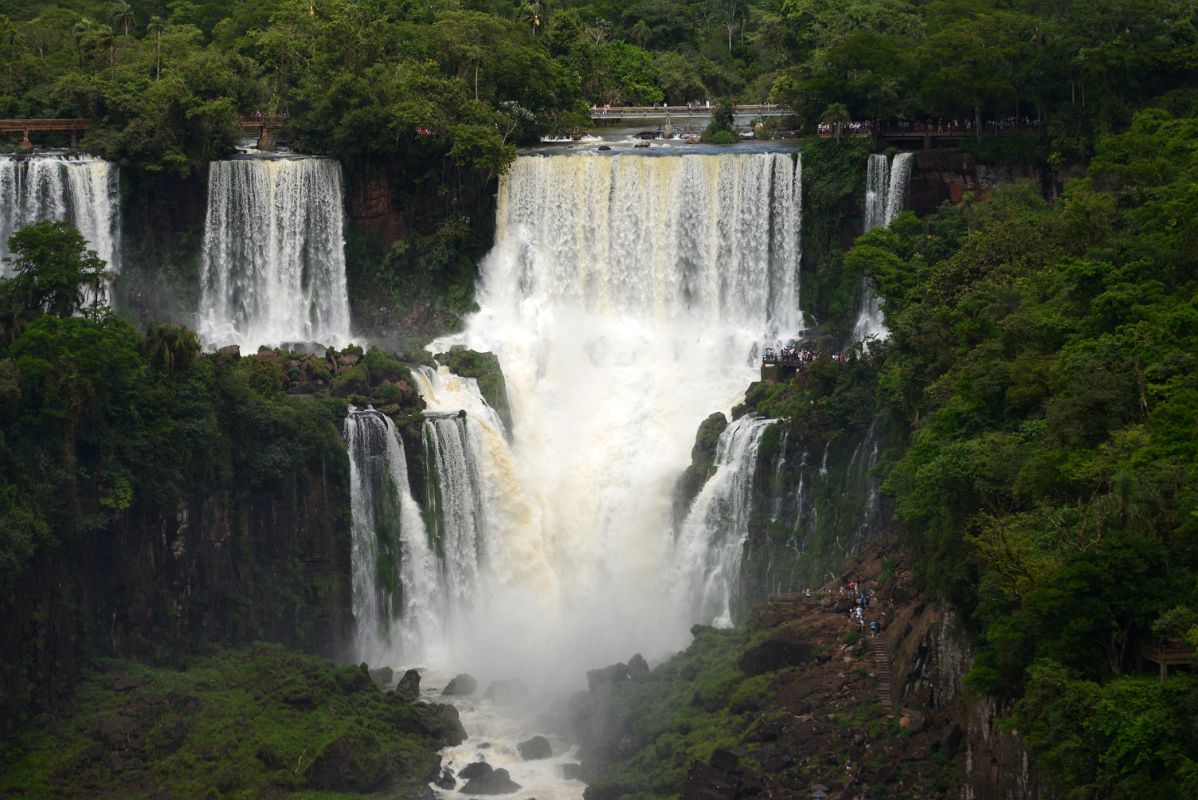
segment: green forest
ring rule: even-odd
[[[245,117],[282,117],[285,142],[298,152],[339,158],[352,178],[382,170],[410,209],[402,235],[386,239],[349,230],[345,244],[354,303],[387,316],[402,297],[427,298],[441,333],[473,308],[478,263],[492,242],[495,186],[520,149],[548,135],[589,131],[592,106],[708,103],[776,103],[790,110],[804,164],[804,312],[817,311],[825,337],[848,332],[862,275],[878,286],[892,338],[867,349],[845,343],[850,369],[820,361],[806,384],[750,389],[751,410],[784,420],[790,435],[831,442],[880,418],[893,433],[875,470],[894,513],[892,528],[922,596],[953,611],[974,658],[964,688],[971,701],[995,700],[1003,730],[1021,736],[1053,800],[1181,799],[1198,797],[1198,681],[1191,661],[1162,681],[1139,664],[1140,649],[1166,643],[1198,649],[1198,1],[1184,0],[173,0],[0,0],[0,118],[89,118],[80,148],[121,165],[127,180],[169,198],[175,187],[203,182],[209,162],[235,152]],[[240,359],[207,352],[185,326],[123,319],[104,300],[107,268],[70,224],[42,222],[11,237],[9,278],[0,278],[0,608],[26,608],[31,624],[0,623],[0,634],[42,637],[1,669],[0,766],[20,764],[0,789],[26,798],[70,778],[114,700],[97,670],[142,674],[145,697],[196,690],[221,731],[237,729],[208,685],[109,657],[114,638],[77,597],[60,617],[23,595],[44,585],[83,586],[87,570],[153,549],[146,541],[198,510],[227,522],[239,553],[270,566],[212,580],[220,597],[201,615],[232,627],[196,637],[235,648],[262,639],[329,656],[347,626],[334,612],[351,591],[334,554],[313,568],[297,543],[315,542],[348,558],[348,465],[340,429],[349,402],[372,403],[412,422],[424,406],[412,386],[412,363],[430,358],[359,347],[313,355],[280,350]],[[299,704],[283,715],[248,684],[234,687],[256,725],[285,725],[275,741],[241,743],[252,780],[227,775],[216,798],[265,787],[313,788],[282,762],[304,756],[303,727],[328,723],[347,738],[387,729],[364,757],[384,782],[396,753],[426,773],[435,747],[459,737],[435,712],[380,696],[357,670],[302,661],[304,692],[339,697],[332,723]],[[1022,169],[1025,177],[859,235],[864,159],[884,142],[817,139],[818,127],[855,121],[970,126],[961,148],[981,166]],[[610,787],[655,782],[650,796],[674,796],[691,760],[708,758],[730,718],[748,727],[756,707],[709,703],[691,688],[695,674],[757,701],[768,681],[734,671],[736,638],[703,630],[683,659],[661,667],[672,705],[641,684],[670,738],[670,769],[657,764],[651,740],[611,761]],[[82,714],[61,728],[72,752],[48,758],[56,744],[29,724],[73,695],[72,685],[38,686],[38,674],[68,648],[63,637],[77,637]],[[121,648],[145,663],[179,668],[196,642],[164,587],[142,597],[164,639]],[[203,650],[202,671],[261,670],[301,656],[263,649]],[[449,353],[458,373],[480,377],[510,423],[505,387],[491,356]],[[166,231],[149,270],[191,275],[172,260],[189,232]],[[195,792],[184,757],[161,768],[166,786]],[[84,759],[97,796],[121,796],[102,767]],[[282,754],[266,762],[245,748],[269,745]],[[273,525],[292,532],[263,542],[253,537]]]

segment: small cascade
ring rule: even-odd
[[[75,226],[112,273],[120,272],[120,231],[121,225],[119,167],[111,162],[86,156],[39,155],[24,157],[0,157],[0,277],[7,276],[9,271],[4,258],[8,255],[7,244],[10,237],[23,228],[40,221],[65,220]]]
[[[342,181],[339,163],[323,158],[244,158],[210,163],[207,212],[201,272],[201,303],[198,315],[200,336],[209,347],[237,344],[244,349],[295,342],[314,342],[341,347],[350,341],[350,323],[344,259]]]
[[[440,610],[444,593],[435,553],[431,548],[420,510],[411,494],[403,444],[395,425],[387,416],[371,408],[351,407],[344,424],[344,434],[350,458],[352,510],[352,590],[358,657],[373,664],[390,657],[413,658],[438,636]]]
[[[871,154],[867,167],[864,224],[864,232],[880,227],[887,227],[902,212],[911,170],[913,153],[897,153],[891,164],[884,154]],[[889,338],[880,299],[869,277],[863,279],[858,302],[859,313],[851,337],[854,342],[884,341]]]
[[[731,626],[733,622],[733,606],[737,600],[741,558],[749,532],[749,520],[753,507],[754,483],[759,445],[763,434],[776,420],[747,415],[731,423],[721,435],[717,446],[714,473],[696,497],[680,529],[677,550],[678,568],[684,577],[678,584],[691,590],[692,619],[720,626]]]

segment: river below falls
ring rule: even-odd
[[[551,735],[545,710],[552,702],[540,699],[518,704],[502,704],[483,697],[487,687],[481,683],[477,692],[469,696],[443,696],[442,691],[453,676],[421,670],[421,700],[432,703],[449,703],[457,708],[468,738],[460,745],[442,750],[442,768],[448,767],[455,775],[468,764],[484,761],[495,769],[506,769],[513,781],[521,787],[518,791],[500,796],[514,800],[582,800],[585,783],[562,777],[562,766],[577,763],[577,747]],[[525,761],[518,751],[518,744],[541,734],[552,742],[553,758]],[[444,800],[476,800],[481,795],[467,795],[460,792],[466,782],[458,779],[455,788],[451,790],[434,787],[435,796]],[[403,669],[395,674],[401,677]]]

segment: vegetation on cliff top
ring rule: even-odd
[[[221,797],[387,797],[416,795],[439,771],[439,749],[465,739],[455,708],[408,701],[395,692],[380,691],[363,669],[287,652],[278,646],[256,645],[250,648],[218,651],[188,660],[182,669],[156,669],[130,661],[104,660],[84,678],[71,711],[42,717],[25,732],[0,744],[0,794],[10,798]]]

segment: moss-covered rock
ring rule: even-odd
[[[220,651],[187,661],[182,670],[153,669],[133,662],[109,660],[83,680],[73,712],[42,717],[0,749],[0,796],[25,797],[99,798],[144,796],[204,797],[215,791],[219,796],[297,798],[311,791],[377,793],[387,797],[417,797],[439,769],[438,749],[461,742],[465,738],[455,708],[411,701],[380,689],[360,669],[290,652],[278,646],[258,645],[250,648]]]
[[[683,520],[692,502],[714,471],[717,445],[720,437],[729,424],[727,417],[722,412],[716,412],[704,420],[699,426],[691,455],[692,459],[691,463],[679,478],[674,488],[673,507],[674,518],[676,525]]]
[[[455,346],[448,352],[435,355],[435,360],[459,376],[476,379],[482,396],[499,415],[505,426],[506,430],[511,431],[512,421],[505,380],[497,357],[494,353],[469,350],[461,346]]]

